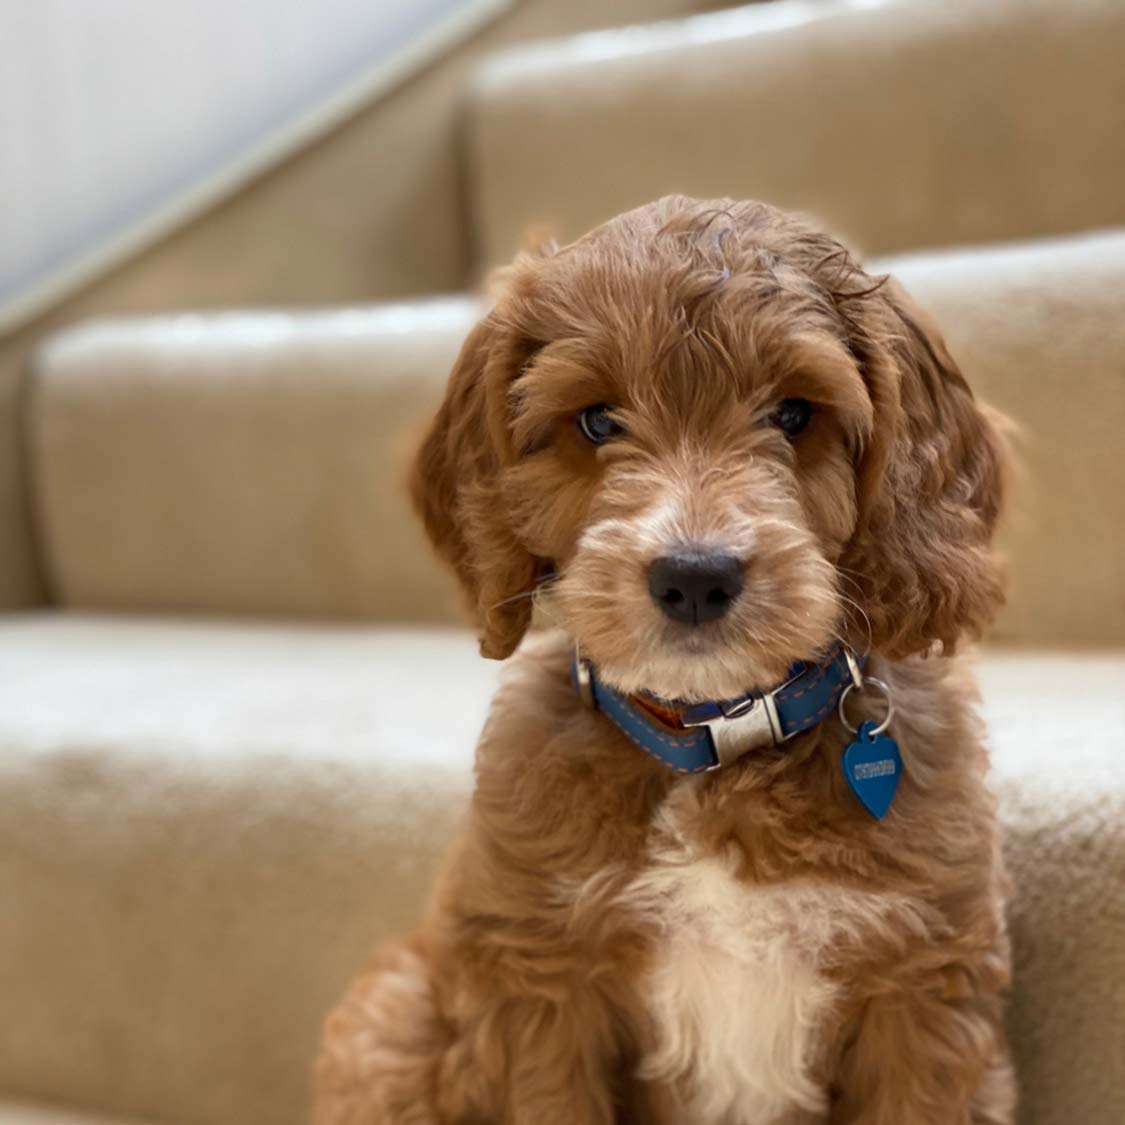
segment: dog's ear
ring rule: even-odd
[[[997,416],[978,404],[933,322],[892,279],[864,299],[870,313],[856,317],[854,347],[875,408],[873,434],[861,457],[858,482],[859,518],[855,535],[840,565],[864,587],[874,646],[893,659],[929,649],[936,641],[949,653],[963,632],[978,637],[1003,602],[1003,571],[991,545],[1003,498],[1008,448]]]
[[[454,366],[443,401],[416,458],[410,482],[414,503],[439,554],[452,566],[466,594],[479,630],[481,653],[488,658],[503,659],[515,649],[530,622],[537,562],[518,540],[506,518],[503,491],[503,472],[515,459],[510,433],[509,387],[536,347],[505,324],[502,315],[495,309],[470,332]]]

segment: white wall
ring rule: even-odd
[[[0,0],[0,314],[90,257],[236,167],[248,153],[278,141],[287,127],[349,89],[447,27],[473,19],[472,11],[499,5],[478,0]]]

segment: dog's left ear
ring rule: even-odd
[[[859,463],[859,522],[852,541],[840,565],[864,587],[872,631],[872,647],[895,659],[929,649],[936,641],[949,653],[963,632],[978,637],[1003,602],[1003,572],[991,543],[1002,505],[1008,453],[997,415],[980,406],[932,321],[892,279],[864,300],[869,313],[855,317],[853,345],[874,405],[874,431]]]
[[[482,656],[503,660],[515,649],[530,622],[537,563],[515,535],[507,519],[503,488],[503,471],[516,460],[510,434],[509,388],[535,348],[510,326],[499,309],[494,309],[469,334],[454,366],[443,401],[416,458],[410,483],[414,503],[439,554],[452,566],[468,598],[479,630]]]

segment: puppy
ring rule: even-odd
[[[972,678],[956,646],[988,623],[1003,595],[991,541],[1001,503],[1005,453],[995,420],[979,406],[936,331],[893,280],[868,276],[841,245],[802,221],[761,204],[670,197],[623,215],[561,250],[515,260],[495,306],[468,337],[414,471],[414,496],[436,548],[454,568],[474,608],[484,656],[509,660],[476,753],[476,786],[468,818],[421,929],[405,943],[383,950],[328,1021],[318,1072],[318,1125],[577,1125],[629,1122],[675,1125],[1006,1125],[1013,1120],[1013,1083],[1001,1019],[1010,961],[1004,919],[1005,880]],[[550,627],[527,636],[534,602]]]

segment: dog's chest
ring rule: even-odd
[[[651,1047],[642,1062],[641,1078],[673,1085],[694,1120],[704,1125],[766,1125],[802,1111],[815,1115],[826,1110],[825,1093],[813,1076],[817,1053],[823,1046],[835,992],[823,969],[846,892],[793,885],[755,889],[737,881],[717,857],[693,859],[665,853],[633,884],[634,903],[657,933],[655,960],[639,985],[650,1022]]]

